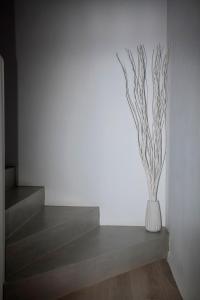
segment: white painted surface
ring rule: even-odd
[[[200,27],[200,6],[199,1],[171,0],[167,2],[169,6],[168,13],[168,34],[171,57],[171,69],[170,73],[171,77],[170,102],[170,150],[168,174],[169,174],[168,211],[167,221],[170,232],[169,262],[178,285],[183,296],[183,300],[196,300],[200,299],[200,261],[199,257],[200,251],[200,148],[200,41],[199,37]]]
[[[166,44],[166,0],[118,1],[34,1],[16,0],[16,7],[17,51],[19,91],[19,184],[45,185],[46,191],[46,204],[61,205],[99,205],[101,212],[101,224],[144,225],[146,204],[148,199],[146,180],[138,152],[136,133],[129,109],[125,99],[125,89],[122,71],[115,57],[116,50],[124,60],[125,58],[123,50],[126,46],[133,49],[141,42],[145,44],[149,56],[157,43]],[[165,174],[163,174],[159,194],[163,218],[163,224],[165,224]]]
[[[147,203],[147,206],[145,220],[145,227],[147,231],[152,232],[158,232],[161,230],[162,226],[161,213],[160,209],[160,205],[159,201],[150,201],[150,199]]]
[[[5,234],[4,223],[4,206],[5,201],[4,198],[4,192],[5,188],[4,179],[5,158],[5,154],[4,133],[4,64],[1,55],[0,56],[0,299],[3,299],[3,293],[4,271],[4,238]]]

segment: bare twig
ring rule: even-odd
[[[167,138],[165,133],[166,128],[166,119],[167,97],[167,80],[168,58],[168,54],[163,52],[164,51],[159,44],[153,52],[151,66],[153,89],[152,102],[151,100],[152,125],[150,130],[149,112],[148,109],[148,95],[147,72],[147,57],[145,49],[143,45],[137,46],[137,53],[138,61],[137,66],[131,50],[127,49],[126,50],[133,74],[133,95],[131,95],[129,86],[131,85],[128,79],[128,74],[126,68],[117,54],[117,58],[122,68],[126,85],[126,98],[132,114],[137,131],[139,151],[147,178],[148,187],[150,200],[155,201],[157,200],[158,187],[166,153],[166,139],[164,143],[163,140]]]

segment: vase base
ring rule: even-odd
[[[158,229],[153,229],[155,230],[149,229],[148,230],[145,226],[145,230],[148,232],[153,233],[160,232],[162,228]]]
[[[160,232],[162,228],[161,213],[159,201],[150,201],[150,199],[147,203],[146,213],[145,222],[145,227],[148,232],[153,232],[151,233]]]

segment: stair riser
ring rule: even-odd
[[[16,171],[14,167],[12,168],[6,168],[5,171],[5,189],[6,191],[15,187],[16,185]]]
[[[17,203],[13,206],[6,210],[6,216],[5,214],[6,222],[6,238],[7,238],[12,235],[15,231],[28,221],[31,217],[41,210],[44,204],[45,195],[44,194],[44,189],[41,188],[41,189],[31,195],[23,200]]]
[[[77,215],[73,220],[66,220],[66,222],[48,230],[43,231],[38,234],[33,235],[26,238],[16,243],[9,245],[6,249],[6,266],[7,278],[18,271],[29,265],[41,257],[69,243],[78,238],[84,234],[96,228],[99,224],[99,208],[95,208],[84,214]]]
[[[119,251],[116,250],[112,252],[105,254],[92,259],[83,261],[79,263],[60,268],[34,277],[18,281],[18,282],[8,284],[6,288],[6,300],[18,299],[23,300],[27,299],[31,300],[35,299],[39,300],[46,299],[50,300],[57,299],[72,292],[91,285],[109,278],[139,267],[157,260],[167,257],[168,247],[168,238],[163,239],[157,239],[134,247],[130,247]]]

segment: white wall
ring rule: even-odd
[[[171,79],[170,100],[170,145],[169,168],[168,216],[167,221],[170,232],[170,238],[169,261],[174,275],[183,296],[183,300],[196,300],[200,299],[200,195],[200,41],[199,37],[200,27],[200,6],[199,1],[170,0],[168,3],[168,37],[171,56],[170,55],[171,62],[170,75]]]
[[[19,92],[19,184],[45,185],[46,191],[46,204],[61,205],[82,205],[101,206],[101,224],[143,225],[146,205],[148,197],[144,172],[139,158],[135,130],[125,98],[125,89],[123,75],[115,56],[117,50],[125,60],[123,49],[127,47],[135,49],[138,43],[145,43],[149,56],[156,43],[166,44],[166,0],[86,1],[35,1],[16,0],[16,7],[17,51]],[[163,216],[163,223],[165,223],[165,177],[163,175],[159,195]]]

